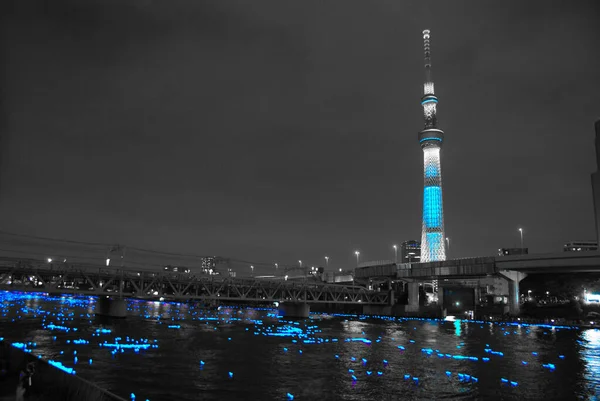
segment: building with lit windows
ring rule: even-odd
[[[562,251],[569,252],[593,251],[598,251],[598,242],[592,241],[572,241],[565,244]]]
[[[213,274],[214,271],[215,273],[216,267],[216,258],[214,257],[204,257],[202,258],[201,259],[201,269],[203,273],[209,274]]]
[[[406,241],[401,244],[400,250],[401,256],[400,263],[409,263],[420,262],[421,250],[421,243],[414,240],[409,240],[411,241]]]
[[[440,152],[444,137],[444,132],[437,127],[437,121],[436,110],[438,99],[435,95],[433,79],[431,73],[430,40],[430,30],[423,30],[425,79],[423,94],[421,100],[424,116],[424,129],[419,132],[418,139],[424,155],[424,176],[423,209],[421,248],[421,262],[440,261],[446,260],[443,212],[442,182]]]

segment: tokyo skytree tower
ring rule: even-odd
[[[421,251],[420,262],[442,261],[446,258],[443,212],[442,185],[440,152],[444,137],[444,132],[437,127],[436,108],[438,100],[434,93],[434,85],[431,74],[430,41],[430,30],[423,30],[425,78],[424,91],[421,99],[424,115],[424,129],[419,132],[418,137],[424,156],[424,177],[423,210]]]

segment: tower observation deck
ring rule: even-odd
[[[437,127],[436,108],[438,101],[434,91],[434,85],[431,74],[430,30],[423,30],[425,79],[423,94],[421,100],[424,116],[424,129],[419,132],[418,139],[424,155],[424,177],[423,210],[421,252],[421,262],[442,261],[446,258],[443,212],[442,183],[440,152],[444,137],[444,132]]]

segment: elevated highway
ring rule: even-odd
[[[559,273],[600,273],[600,252],[591,251],[589,252],[566,252],[543,254],[479,257],[449,260],[436,262],[397,264],[391,261],[380,261],[361,263],[356,270],[356,278],[360,280],[401,280],[409,283],[409,303],[414,306],[418,302],[418,298],[410,295],[418,292],[418,281],[427,280],[463,279],[499,276],[509,281],[509,306],[512,314],[519,314],[519,282],[530,274]]]

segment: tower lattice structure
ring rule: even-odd
[[[430,30],[423,30],[425,79],[423,95],[421,100],[424,116],[424,129],[419,132],[418,139],[424,155],[424,176],[423,209],[421,255],[421,262],[441,261],[446,259],[443,211],[442,182],[440,152],[444,137],[444,132],[437,127],[436,109],[438,101],[434,91],[434,85],[431,74],[430,35]]]

